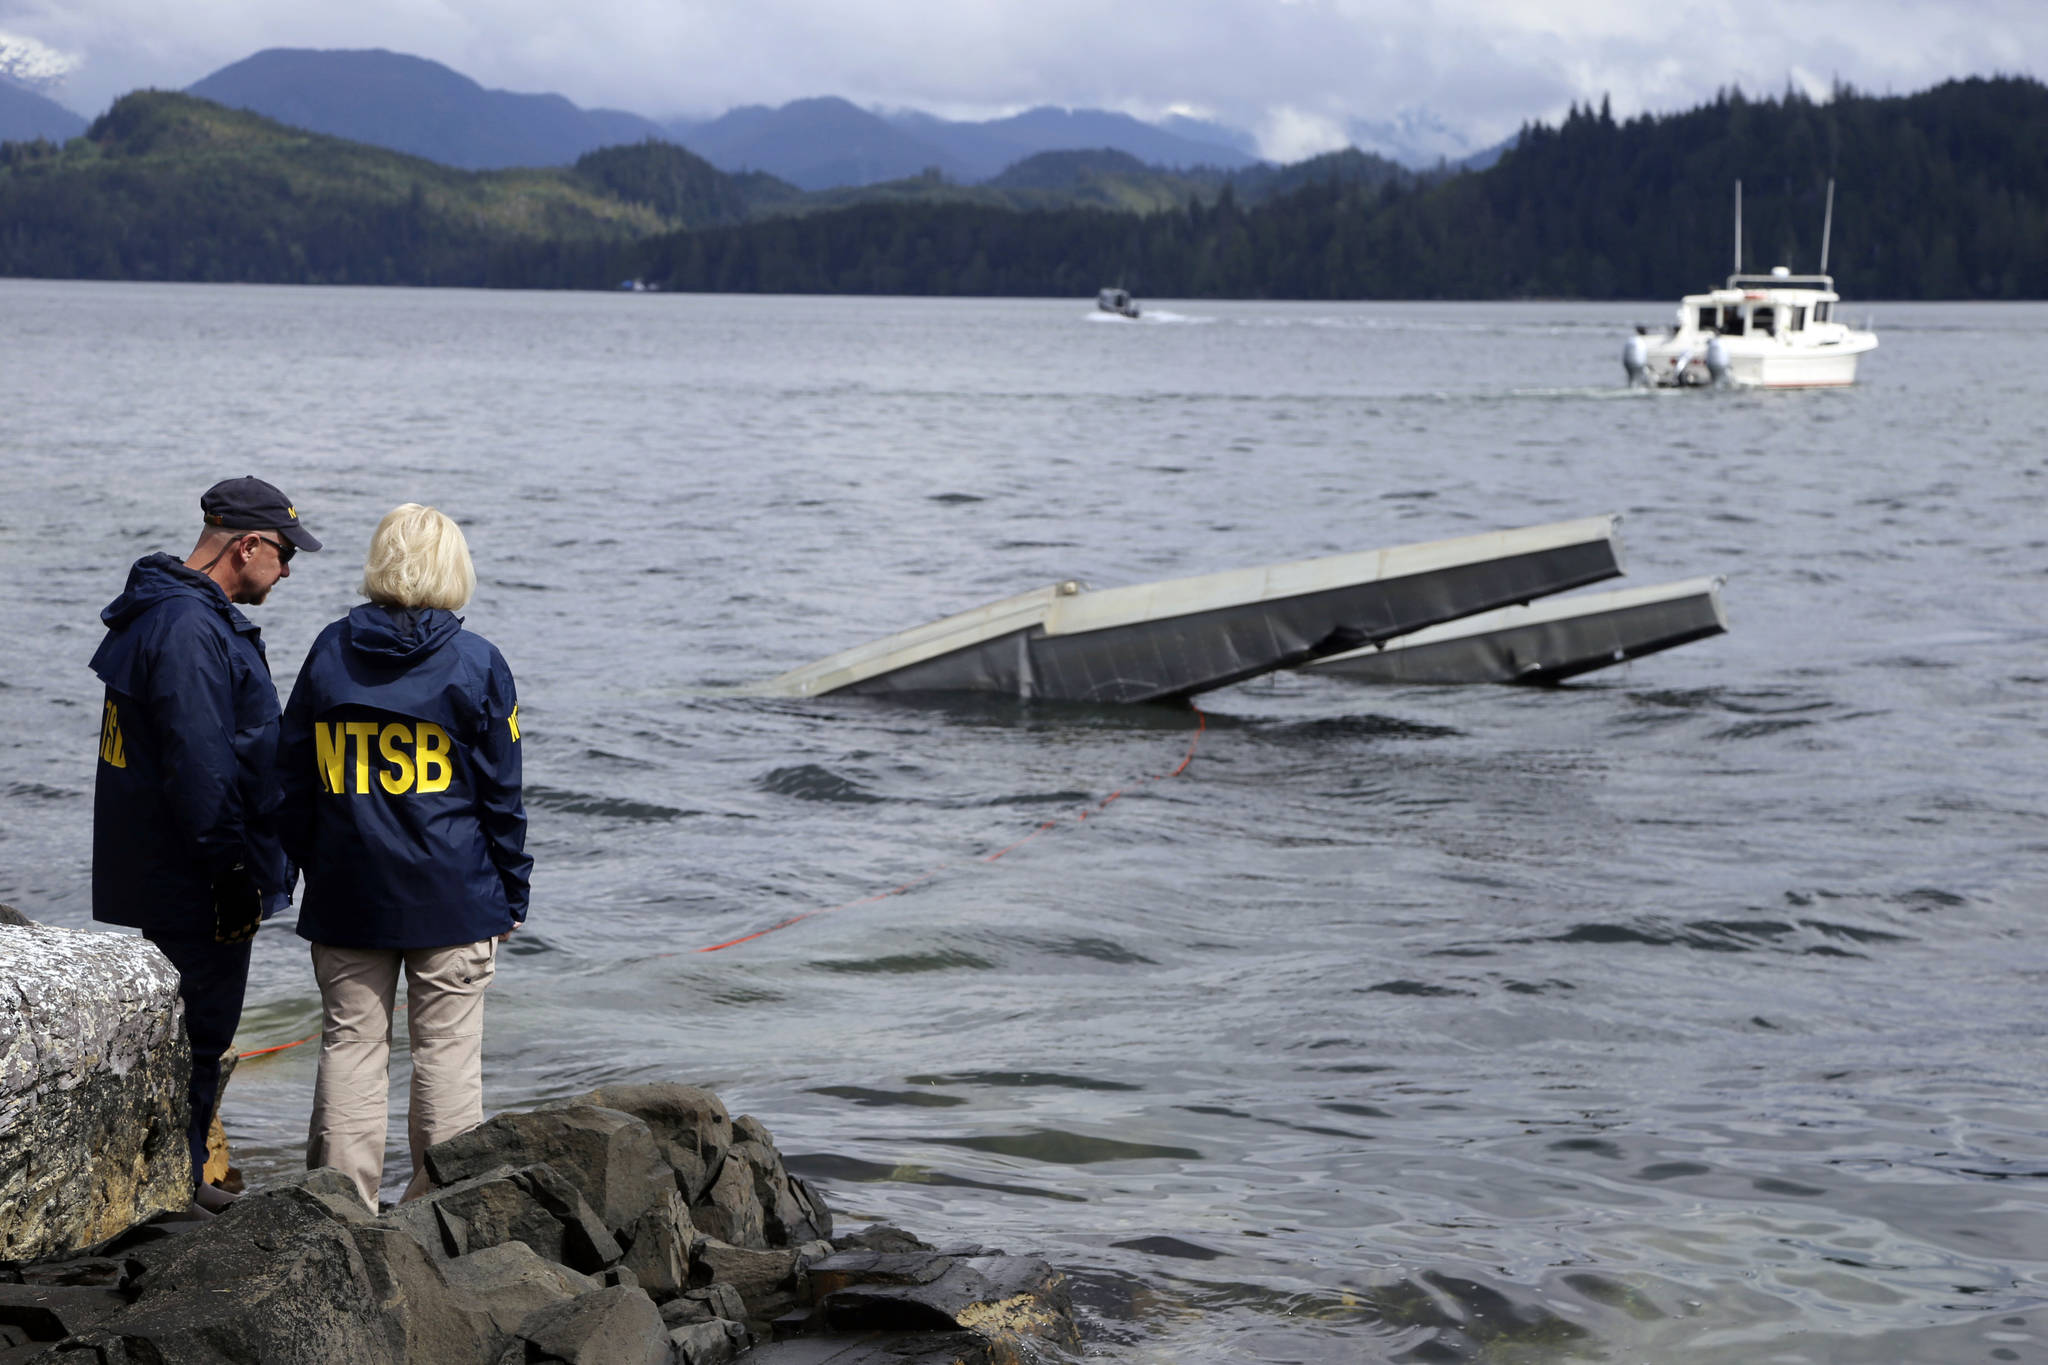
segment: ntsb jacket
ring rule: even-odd
[[[289,875],[273,820],[282,797],[275,765],[279,730],[278,702],[258,629],[234,606],[214,581],[161,552],[135,562],[124,590],[101,614],[108,631],[89,665],[105,685],[95,786],[92,902],[94,919],[172,938],[211,938],[214,932],[213,880],[239,862],[265,893],[267,910],[281,907]]]
[[[325,629],[312,646],[285,709],[280,756],[286,800],[280,821],[287,848],[306,875],[297,933],[314,942],[337,947],[402,949],[453,946],[502,934],[526,917],[531,859],[526,854],[516,696],[512,674],[497,649],[444,610],[391,608],[365,603]]]

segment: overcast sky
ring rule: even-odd
[[[180,88],[263,47],[387,48],[435,59],[493,88],[562,93],[580,105],[622,108],[656,118],[713,115],[733,106],[836,93],[868,106],[912,107],[956,117],[988,117],[1039,104],[1112,108],[1149,118],[1176,111],[1217,118],[1257,134],[1267,155],[1287,160],[1342,144],[1349,120],[1382,121],[1426,109],[1479,147],[1501,139],[1529,119],[1557,120],[1572,101],[1611,96],[1616,114],[1686,109],[1732,83],[1757,94],[1797,85],[1822,95],[1837,77],[1865,91],[1907,93],[1956,75],[2039,74],[2048,53],[2048,4],[2041,0],[1572,0],[1456,0],[1438,4],[1371,0],[289,0],[0,0],[0,42],[22,64],[69,68],[51,94],[89,117],[134,87]]]

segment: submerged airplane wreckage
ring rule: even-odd
[[[1505,608],[1453,621],[1373,646],[1321,658],[1305,666],[1306,671],[1375,683],[1499,683],[1554,684],[1578,675],[1725,632],[1729,628],[1719,592],[1724,580],[1718,575],[1651,587],[1582,595]]]
[[[1188,697],[1278,669],[1320,664],[1343,676],[1372,676],[1364,661],[1400,653],[1404,637],[1604,580],[1623,572],[1618,516],[1606,516],[1104,590],[1068,581],[1007,598],[825,658],[745,690],[758,695],[805,697],[831,694],[889,696],[966,692],[1074,702],[1142,702]],[[1465,681],[1550,680],[1682,642],[1664,624],[1635,629],[1640,602],[1586,598],[1587,606],[1552,619],[1505,618],[1478,630],[1508,633],[1495,646],[1467,646],[1467,655],[1491,662]],[[1677,603],[1697,600],[1694,584],[1681,584]],[[1725,628],[1714,589],[1708,591],[1714,618]],[[1667,603],[1661,614],[1675,620],[1686,608]],[[1688,639],[1707,633],[1693,621]]]

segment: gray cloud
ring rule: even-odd
[[[1617,115],[1688,108],[1728,85],[1771,94],[1793,83],[1821,93],[1838,77],[1866,90],[1913,91],[1954,75],[2034,72],[2030,54],[2048,51],[2048,5],[2001,0],[1935,6],[1892,0],[1727,0],[1717,5],[1644,4],[1641,0],[1556,0],[1539,10],[1498,0],[1459,0],[1420,7],[1377,0],[926,0],[602,0],[568,7],[555,0],[252,0],[0,0],[0,32],[76,58],[60,94],[87,115],[136,86],[179,87],[265,46],[385,47],[438,60],[494,88],[560,92],[580,104],[628,109],[655,117],[716,114],[731,106],[834,93],[864,103],[984,116],[1042,103],[1117,108],[1149,117],[1180,108],[1255,129],[1273,154],[1300,155],[1337,142],[1351,121],[1386,121],[1404,111],[1430,110],[1477,146],[1500,139],[1530,118],[1557,119],[1571,102],[1611,97]]]

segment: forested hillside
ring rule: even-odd
[[[1604,110],[1576,110],[1560,127],[1531,126],[1493,168],[1439,179],[1332,177],[1248,208],[1234,195],[1144,216],[1085,210],[1018,214],[968,206],[867,205],[797,220],[663,238],[648,244],[647,274],[680,289],[1053,295],[1083,293],[1112,280],[1148,296],[1315,298],[1666,298],[1716,282],[1732,268],[1732,185],[1745,184],[1745,269],[1817,269],[1827,180],[1839,182],[1829,266],[1852,298],[2048,298],[2048,88],[2027,78],[1956,81],[1911,97],[1867,97],[1844,89],[1823,104],[1798,95],[1755,101],[1734,93],[1687,113],[1617,122]]]
[[[613,247],[689,220],[617,196],[603,181],[560,170],[468,172],[353,142],[308,133],[193,97],[161,91],[124,96],[81,137],[59,146],[45,142],[0,144],[0,275],[251,282],[512,285],[567,283],[550,264],[569,251],[586,273]]]
[[[1486,172],[1458,178],[1380,215],[1366,238],[1383,258],[1399,257],[1451,296],[1576,295],[1595,297],[1662,297],[1720,278],[1732,268],[1732,183],[1744,184],[1744,269],[1817,269],[1828,178],[1838,181],[1829,267],[1854,296],[1893,298],[2007,298],[2048,296],[2048,86],[2026,79],[1972,79],[1905,97],[1868,97],[1843,89],[1825,104],[1794,95],[1758,102],[1731,95],[1689,113],[1617,123],[1603,111],[1581,110],[1558,128],[1527,128],[1519,147]]]
[[[293,129],[181,95],[128,95],[79,140],[0,148],[0,274],[123,278],[610,288],[628,276],[683,290],[1084,296],[1111,282],[1148,297],[1395,298],[1671,298],[1717,281],[1731,270],[1733,183],[1744,183],[1745,269],[1817,268],[1827,180],[1838,181],[1830,267],[1851,300],[2048,298],[2048,87],[2027,78],[1959,80],[1913,96],[1750,99],[1732,91],[1698,110],[1617,121],[1604,109],[1575,109],[1561,126],[1529,125],[1513,149],[1487,170],[1421,176],[1353,151],[1287,167],[1186,173],[1158,171],[1115,153],[1066,153],[1030,159],[990,185],[962,187],[935,176],[810,196],[766,176],[728,176],[682,149],[655,142],[602,150],[563,170],[472,173]]]

